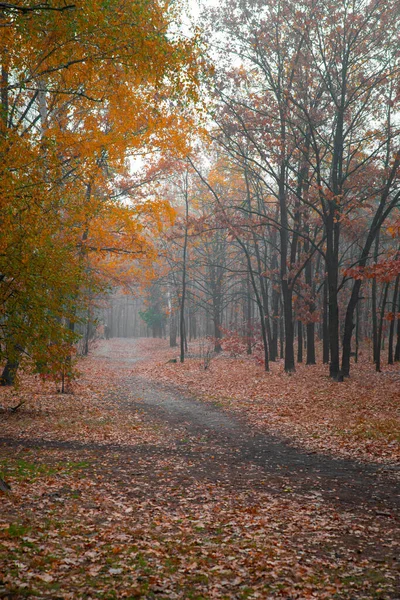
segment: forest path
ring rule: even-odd
[[[251,598],[285,600],[400,600],[399,543],[400,537],[398,472],[393,468],[320,455],[291,445],[282,438],[256,429],[237,416],[172,386],[163,385],[135,374],[135,364],[141,360],[139,344],[133,340],[103,340],[83,366],[82,386],[90,392],[90,397],[71,395],[72,422],[61,412],[52,427],[35,430],[28,423],[40,425],[47,412],[24,411],[9,417],[16,424],[16,435],[0,437],[0,455],[8,464],[13,493],[6,497],[0,520],[0,568],[3,561],[5,574],[0,576],[0,598],[68,600],[98,598],[109,600],[113,598],[184,600],[246,600]],[[79,398],[91,405],[89,412],[75,402]]]
[[[114,352],[113,345],[106,342],[96,352],[99,359],[120,372],[119,387],[128,395],[121,394],[117,400],[122,409],[139,411],[150,422],[165,426],[172,430],[176,441],[173,451],[167,450],[172,461],[174,454],[190,462],[189,471],[206,480],[223,482],[238,489],[254,488],[276,494],[299,492],[314,497],[320,497],[341,508],[367,512],[395,514],[400,506],[399,468],[332,457],[292,446],[281,437],[256,431],[243,421],[212,403],[199,400],[171,386],[162,385],[139,376],[135,376],[134,363],[141,360],[140,353],[133,339],[129,354],[122,356]]]

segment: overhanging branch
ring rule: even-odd
[[[17,4],[5,2],[0,2],[0,9],[4,12],[14,12],[23,14],[27,14],[32,12],[43,11],[51,11],[62,12],[67,10],[76,9],[76,4],[65,5],[61,7],[54,7],[47,3],[42,3],[30,6],[21,6]]]

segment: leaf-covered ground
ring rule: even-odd
[[[0,473],[12,485],[12,493],[0,497],[0,598],[139,598],[222,599],[261,598],[394,599],[399,597],[398,544],[400,530],[395,510],[397,505],[395,473],[376,472],[377,488],[365,489],[365,498],[352,492],[352,475],[343,474],[343,486],[350,485],[348,495],[341,496],[341,490],[312,470],[304,475],[285,468],[285,450],[274,469],[265,467],[256,455],[243,457],[243,443],[255,442],[245,426],[214,406],[192,402],[171,388],[166,391],[136,374],[143,369],[154,378],[164,365],[137,363],[138,351],[134,340],[114,340],[102,343],[93,356],[81,362],[82,377],[69,395],[57,394],[50,383],[43,387],[35,378],[24,378],[18,391],[1,390],[0,406],[14,406],[23,398],[27,403],[14,414],[4,410],[1,415]],[[318,455],[310,455],[310,464],[318,464]],[[358,486],[364,476],[361,465]],[[371,469],[368,481],[376,477]],[[237,431],[242,435],[239,446]]]
[[[251,357],[232,358],[225,354],[212,359],[210,364],[204,356],[208,353],[203,340],[189,344],[189,357],[184,364],[167,362],[179,356],[179,350],[169,348],[166,340],[141,339],[140,346],[142,355],[147,359],[134,370],[150,378],[175,384],[207,400],[216,401],[222,406],[243,415],[256,427],[280,432],[298,444],[320,451],[367,460],[399,463],[400,459],[400,363],[390,366],[384,365],[382,373],[376,373],[374,366],[362,356],[357,365],[352,365],[351,377],[338,384],[329,378],[327,365],[319,364],[311,366],[297,365],[297,373],[288,375],[284,373],[282,360],[270,364],[270,372],[266,373]]]

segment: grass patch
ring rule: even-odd
[[[26,535],[30,532],[31,528],[30,527],[15,523],[13,523],[9,525],[8,529],[5,529],[4,532],[8,537],[15,538],[22,537]]]
[[[0,476],[6,479],[11,477],[18,481],[31,482],[40,477],[47,477],[62,474],[68,474],[88,468],[91,464],[86,461],[72,462],[60,462],[52,464],[29,462],[23,459],[18,458],[16,459],[4,459],[0,461]]]
[[[400,442],[400,435],[398,426],[398,422],[394,419],[377,419],[360,422],[354,429],[353,433],[363,439],[378,440],[383,439],[395,442]]]

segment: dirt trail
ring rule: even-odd
[[[252,428],[246,421],[210,403],[195,398],[173,387],[148,380],[135,374],[135,364],[142,359],[135,341],[109,341],[100,344],[83,384],[99,392],[95,400],[97,422],[114,424],[114,433],[127,422],[131,428],[129,436],[58,438],[56,432],[45,439],[33,434],[0,437],[0,453],[44,465],[84,465],[76,478],[62,472],[50,478],[45,488],[36,479],[18,495],[18,480],[15,484],[17,498],[8,500],[5,524],[16,523],[10,533],[3,534],[5,578],[2,584],[0,559],[0,597],[63,600],[124,597],[147,600],[158,598],[182,600],[236,599],[325,600],[400,600],[399,542],[400,538],[398,468],[325,456],[292,446],[280,437]],[[46,557],[50,549],[55,562],[55,572]],[[21,527],[21,545],[16,540]],[[79,427],[86,424],[79,415]],[[33,551],[25,548],[27,539]]]
[[[282,493],[282,489],[320,496],[335,504],[356,510],[395,514],[400,506],[399,468],[378,464],[365,463],[322,455],[292,446],[280,437],[254,431],[245,422],[213,405],[183,394],[172,386],[161,385],[134,375],[134,363],[140,360],[140,355],[132,339],[132,354],[128,356],[115,355],[112,345],[100,348],[99,359],[119,363],[121,372],[120,387],[127,392],[119,396],[118,402],[126,410],[136,410],[142,413],[148,420],[175,428],[178,441],[175,448],[166,450],[171,455],[176,453],[187,458],[195,465],[192,469],[202,478],[223,481],[239,487],[255,486],[269,492]]]

